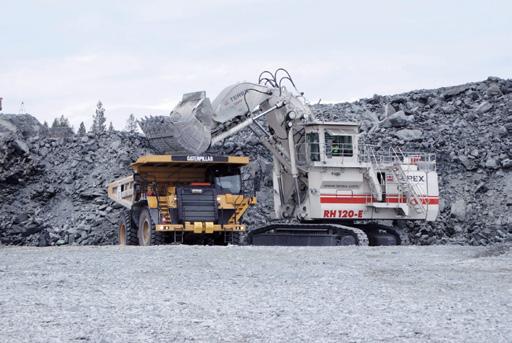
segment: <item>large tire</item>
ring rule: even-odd
[[[137,233],[139,245],[144,246],[155,245],[159,245],[164,243],[164,238],[162,233],[156,231],[155,225],[151,219],[150,213],[148,208],[144,207],[140,212],[138,229],[138,233]]]
[[[118,231],[118,239],[119,245],[138,245],[137,228],[134,224],[131,217],[131,211],[126,210],[121,213],[119,222]]]

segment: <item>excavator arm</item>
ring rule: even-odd
[[[172,111],[169,116],[155,116],[147,117],[139,121],[139,125],[153,147],[162,153],[175,152],[185,152],[199,154],[208,150],[209,146],[218,143],[245,128],[255,124],[268,137],[285,134],[289,131],[293,121],[308,119],[312,116],[309,108],[301,98],[302,94],[293,94],[284,87],[283,81],[288,80],[295,87],[292,79],[284,69],[278,69],[275,73],[265,72],[260,75],[259,83],[242,82],[228,86],[211,102],[204,91],[185,94],[182,99]],[[267,125],[259,124],[264,117],[267,117]],[[279,72],[287,74],[277,81]]]
[[[257,83],[243,82],[228,86],[211,102],[204,91],[185,94],[183,98],[168,116],[148,117],[138,122],[152,146],[161,153],[178,153],[202,154],[212,147],[246,128],[251,129],[261,142],[273,155],[274,167],[275,210],[278,218],[291,217],[297,205],[301,203],[301,195],[307,188],[304,182],[308,173],[301,173],[295,160],[295,146],[301,142],[302,136],[297,134],[300,129],[299,124],[311,120],[312,113],[303,96],[297,89],[289,73],[282,68],[273,73],[266,71],[261,74]],[[288,91],[284,83],[290,84],[295,92]]]

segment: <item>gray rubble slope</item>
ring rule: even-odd
[[[413,242],[425,244],[451,242],[482,244],[510,239],[512,232],[512,81],[491,77],[485,81],[432,90],[420,90],[393,96],[377,96],[352,103],[316,106],[319,116],[336,120],[363,120],[363,142],[380,146],[397,146],[406,151],[424,150],[436,153],[438,170],[440,178],[441,216],[436,222],[414,227],[408,223],[415,232],[411,238]]]
[[[362,122],[362,138],[365,143],[381,146],[398,146],[405,150],[420,150],[436,152],[437,156],[441,196],[441,217],[434,223],[407,223],[411,242],[418,244],[442,244],[447,243],[481,245],[512,240],[512,80],[490,78],[485,81],[432,90],[420,90],[392,96],[376,96],[351,103],[313,106],[316,115],[323,120],[353,120]],[[47,138],[41,125],[32,116],[0,115],[0,229],[0,243],[7,244],[45,245],[64,244],[109,244],[115,241],[115,228],[120,208],[106,198],[106,185],[115,178],[129,173],[128,164],[139,156],[151,152],[142,136],[120,132],[108,133],[98,137],[90,134],[84,137]],[[258,194],[258,205],[250,210],[245,220],[253,227],[269,221],[272,215],[272,197],[270,173],[270,155],[249,131],[244,132],[225,141],[220,153],[247,155],[255,161],[244,176],[248,177],[258,168],[264,177],[262,190]]]
[[[106,185],[116,178],[129,174],[129,164],[139,156],[150,152],[143,137],[122,132],[107,133],[100,136],[89,134],[85,136],[75,136],[64,138],[47,138],[37,130],[26,136],[17,135],[3,138],[3,143],[0,148],[0,243],[7,244],[34,245],[75,244],[109,244],[115,241],[115,226],[118,220],[120,208],[111,202],[106,196]],[[30,149],[28,153],[19,148],[18,143],[22,137]]]

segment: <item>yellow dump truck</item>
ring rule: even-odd
[[[167,243],[186,244],[237,244],[247,228],[240,221],[247,209],[256,203],[256,197],[244,194],[242,187],[241,168],[249,163],[249,158],[238,156],[217,156],[163,155],[147,155],[139,158],[131,166],[133,174],[108,184],[108,197],[127,209],[121,215],[118,229],[119,245],[155,245]]]

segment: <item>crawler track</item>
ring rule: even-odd
[[[337,224],[328,224],[278,223],[262,227],[249,232],[247,238],[247,243],[253,245],[274,245],[297,246],[329,246],[356,245],[367,246],[369,243],[366,233],[358,228]]]
[[[256,245],[311,246],[336,246],[351,245],[370,246],[409,245],[408,236],[402,229],[388,226],[381,225],[376,223],[346,225],[331,223],[275,223],[250,231],[247,236],[247,244]]]

